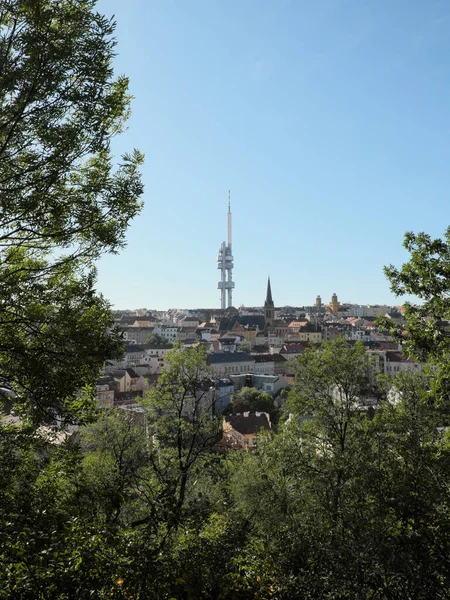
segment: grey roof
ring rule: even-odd
[[[226,345],[234,345],[236,341],[236,338],[234,337],[226,338],[228,337],[220,337],[218,341]]]
[[[169,350],[173,348],[173,344],[165,344],[163,343],[159,344],[149,343],[145,343],[138,346],[143,350],[154,349],[163,350]]]
[[[138,378],[139,376],[134,370],[134,369],[128,367],[128,368],[125,369],[131,378]]]
[[[144,332],[149,333],[153,332],[154,328],[154,326],[139,327],[127,326],[123,326],[125,327],[120,327],[121,331],[129,333],[138,332]]]
[[[130,324],[132,324],[138,320],[140,319],[135,315],[122,315],[120,319],[120,323],[121,325],[129,323]]]
[[[139,344],[129,343],[130,342],[125,342],[125,350],[127,353],[132,352],[143,352],[144,350],[143,346]]]
[[[221,378],[223,379],[216,380],[215,385],[216,388],[227,387],[233,386],[235,384],[234,383],[231,379],[227,379]]]
[[[114,377],[110,375],[105,375],[107,376],[102,376],[98,381],[96,385],[100,386],[103,385],[109,385],[114,379]]]
[[[264,330],[265,326],[265,319],[263,315],[249,315],[245,316],[227,318],[223,318],[220,320],[219,329],[221,331],[229,331],[234,327],[236,323],[244,326],[255,327],[257,326],[260,330]]]
[[[254,358],[250,355],[246,353],[242,352],[225,352],[221,353],[215,353],[208,356],[208,364],[220,364],[242,362],[254,362]]]
[[[256,363],[278,362],[286,362],[287,360],[285,357],[278,353],[274,353],[276,354],[263,354],[253,355],[253,357]]]

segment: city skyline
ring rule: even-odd
[[[450,68],[449,22],[442,3],[381,2],[377,3],[325,1],[319,4],[284,2],[184,3],[136,0],[126,5],[115,0],[101,0],[98,9],[118,18],[116,72],[129,74],[134,98],[128,131],[112,146],[117,156],[135,146],[147,154],[143,174],[146,187],[144,212],[132,222],[127,235],[128,245],[120,254],[100,259],[98,288],[116,307],[150,305],[162,308],[179,304],[190,306],[220,306],[215,257],[222,238],[227,189],[233,190],[234,305],[258,305],[264,295],[264,282],[270,273],[277,303],[289,305],[310,304],[318,293],[327,300],[335,291],[343,302],[400,304],[405,299],[392,297],[382,266],[406,262],[408,255],[401,247],[405,231],[425,231],[434,237],[442,236],[446,226],[450,119],[445,74]]]

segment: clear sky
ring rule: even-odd
[[[391,296],[382,268],[389,263],[400,265],[408,256],[401,246],[405,230],[422,230],[439,237],[449,224],[450,158],[450,0],[98,0],[98,10],[117,19],[117,72],[129,75],[134,98],[128,132],[113,145],[118,154],[136,147],[144,152],[145,209],[128,230],[128,247],[117,256],[107,256],[99,262],[98,288],[117,308],[219,307],[217,252],[226,235],[227,190],[231,188],[236,287],[233,305],[262,305],[269,273],[275,305],[311,305],[318,293],[327,303],[334,291],[344,303],[400,303]]]

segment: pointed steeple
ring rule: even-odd
[[[264,306],[265,328],[266,334],[271,332],[273,327],[275,310],[274,309],[274,303],[272,297],[271,286],[270,281],[270,277],[268,278],[267,291],[266,298]]]
[[[267,306],[268,305],[273,306],[273,302],[271,288],[270,280],[270,276],[268,277],[267,290],[265,305]]]

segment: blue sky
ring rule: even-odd
[[[326,302],[335,291],[341,301],[360,303],[396,303],[383,274],[383,265],[404,263],[408,256],[401,246],[405,230],[422,230],[439,237],[450,223],[448,198],[450,187],[450,0],[370,0],[109,0],[99,0],[98,10],[117,19],[117,72],[129,75],[134,98],[128,131],[113,145],[118,155],[135,147],[144,152],[145,210],[129,226],[127,248],[118,255],[102,257],[98,265],[98,288],[118,308],[219,307],[217,252],[226,235],[227,189],[232,193],[235,305],[260,305],[264,299],[267,276],[271,276],[275,305],[310,305],[319,293]]]

